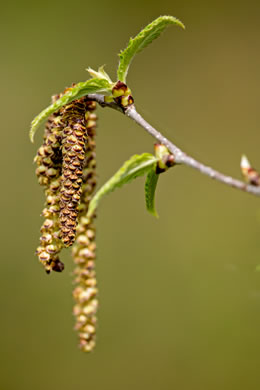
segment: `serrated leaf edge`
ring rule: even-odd
[[[117,73],[119,81],[126,82],[126,78],[130,64],[136,54],[138,53],[160,36],[167,26],[172,25],[177,25],[185,29],[184,24],[178,19],[172,16],[166,16],[161,16],[159,17],[149,24],[137,34],[135,38],[130,38],[128,45],[125,49],[120,52],[119,57],[120,58]]]

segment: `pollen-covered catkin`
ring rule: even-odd
[[[76,240],[72,250],[72,254],[76,265],[75,274],[75,282],[76,286],[74,290],[73,295],[75,300],[74,313],[76,320],[75,328],[79,334],[79,348],[85,352],[91,352],[95,346],[96,341],[96,324],[97,320],[96,316],[98,305],[97,294],[98,292],[97,287],[95,267],[96,249],[95,237],[96,233],[93,221],[94,218],[88,219],[86,215],[90,201],[96,185],[96,157],[95,150],[96,120],[96,116],[93,112],[95,108],[95,102],[87,102],[86,125],[88,133],[88,141],[86,144],[86,151],[83,169],[83,181],[81,199],[79,209],[79,221],[76,232]]]
[[[85,116],[87,99],[84,97],[67,105],[61,109],[62,117],[62,121],[64,126],[62,134],[62,173],[60,195],[60,216],[61,238],[66,248],[72,245],[75,239],[78,211],[78,206],[80,201],[82,190],[82,172],[85,155],[87,135],[86,122]]]
[[[64,269],[64,265],[59,259],[58,254],[62,248],[62,243],[60,239],[59,222],[58,218],[59,212],[59,197],[61,169],[61,138],[63,126],[59,112],[50,116],[46,125],[43,145],[38,150],[35,160],[38,166],[36,170],[39,183],[45,187],[46,202],[46,206],[43,211],[42,215],[44,216],[45,220],[41,228],[40,246],[38,247],[36,252],[40,261],[44,266],[47,273],[48,273],[52,270],[60,272]],[[55,100],[59,97],[57,96],[52,99]]]
[[[62,248],[63,244],[60,238],[59,215],[59,193],[61,177],[51,180],[49,188],[45,191],[46,197],[46,206],[41,214],[44,216],[45,220],[41,228],[41,232],[40,245],[37,249],[37,253],[40,260],[44,266],[47,273],[51,271],[61,272],[64,268],[64,264],[60,260],[58,255]]]

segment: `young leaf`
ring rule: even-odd
[[[174,17],[170,16],[161,16],[145,27],[135,38],[131,38],[128,45],[126,49],[122,51],[119,55],[120,60],[117,73],[119,81],[126,82],[126,78],[130,64],[134,56],[141,51],[147,46],[154,40],[160,36],[167,26],[175,24],[183,28],[185,28],[182,22]]]
[[[31,142],[33,142],[34,136],[37,129],[41,124],[44,121],[53,113],[60,109],[63,106],[90,93],[103,92],[107,91],[111,92],[111,88],[110,84],[107,80],[94,78],[86,81],[87,82],[81,82],[77,84],[73,87],[68,90],[62,97],[49,106],[38,115],[32,122],[30,131],[29,135]]]
[[[108,194],[118,188],[138,177],[147,174],[150,170],[154,168],[157,161],[157,158],[152,155],[153,154],[145,153],[141,155],[134,155],[127,161],[123,165],[99,190],[92,199],[89,205],[89,208],[87,216],[89,217],[92,216],[100,201],[104,195]]]
[[[159,176],[160,175],[156,174],[155,169],[151,169],[147,176],[147,178],[145,184],[145,198],[147,211],[151,213],[154,216],[158,218],[158,215],[155,208],[155,193],[158,180]]]
[[[112,83],[111,87],[115,85],[114,84],[111,79],[107,73],[106,72],[104,68],[105,67],[104,65],[99,67],[98,71],[96,71],[91,68],[90,67],[86,69],[90,75],[94,78],[103,79],[107,80],[111,85]]]

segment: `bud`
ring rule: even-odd
[[[165,172],[170,167],[174,166],[175,164],[174,157],[168,150],[165,145],[161,144],[156,144],[154,145],[155,155],[158,159],[156,170],[156,172],[157,174]]]
[[[122,96],[127,96],[131,94],[131,90],[128,88],[126,84],[120,81],[118,81],[114,86],[112,90],[112,94],[114,98],[116,98]]]
[[[124,110],[125,109],[134,103],[134,100],[132,96],[130,95],[126,96],[119,96],[119,97],[115,99],[116,103]]]
[[[132,96],[131,95],[131,91],[127,86],[126,84],[120,81],[118,81],[114,86],[112,90],[112,95],[116,103],[124,110],[135,102]]]
[[[252,168],[250,163],[245,155],[243,155],[241,159],[241,163],[240,165],[242,174],[247,182],[252,185],[256,186],[260,186],[260,174],[253,168]]]

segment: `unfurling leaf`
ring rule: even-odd
[[[29,132],[30,139],[33,143],[34,136],[37,129],[41,124],[43,122],[53,113],[57,111],[62,107],[67,104],[86,95],[91,93],[104,92],[111,92],[111,85],[106,79],[100,79],[94,78],[83,82],[81,82],[70,88],[66,91],[62,97],[49,106],[44,110],[32,121],[30,133]]]
[[[118,188],[138,177],[146,174],[152,169],[154,170],[157,162],[157,158],[152,155],[153,154],[145,153],[141,155],[134,155],[127,161],[123,165],[99,190],[92,199],[90,203],[88,212],[87,216],[89,217],[93,215],[100,201],[104,195],[108,194]]]
[[[104,66],[99,67],[98,71],[96,71],[90,67],[86,69],[90,75],[94,78],[101,79],[101,80],[104,79],[108,81],[111,85],[114,84],[109,76],[106,72],[104,68],[106,66],[102,65]]]
[[[145,198],[147,211],[151,213],[154,216],[158,218],[158,216],[157,212],[155,208],[155,193],[158,180],[159,176],[156,172],[154,168],[148,173],[147,178],[145,184]]]
[[[119,81],[125,82],[129,67],[132,60],[135,55],[140,52],[154,40],[160,36],[167,26],[172,25],[177,25],[183,28],[185,28],[182,22],[174,17],[170,16],[161,16],[145,27],[135,38],[131,38],[128,45],[126,49],[122,51],[119,55],[120,60],[117,73]]]

